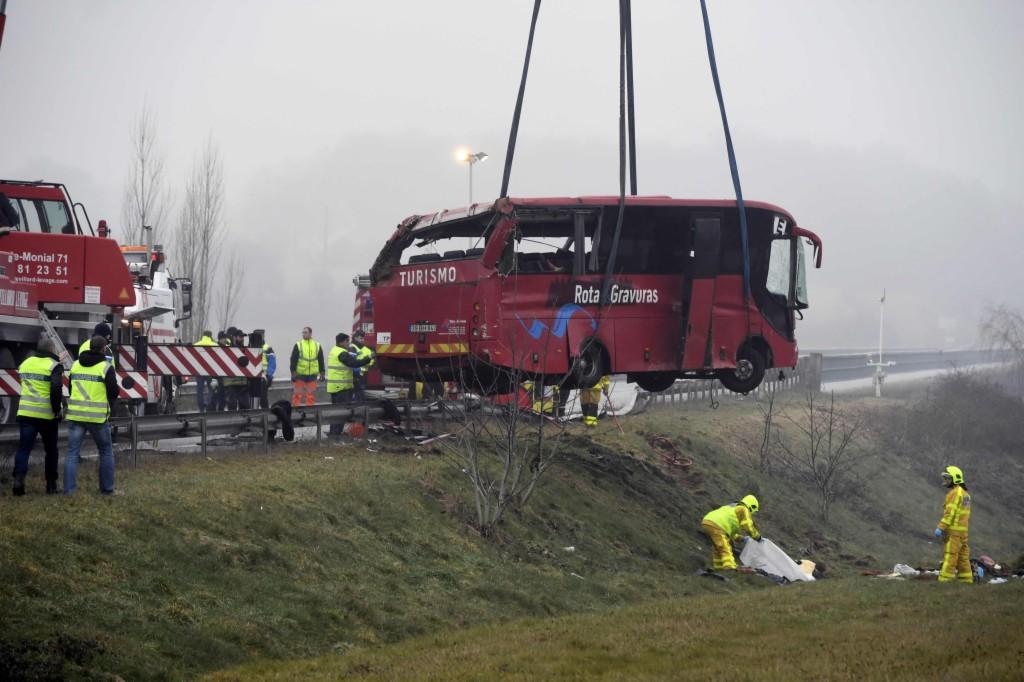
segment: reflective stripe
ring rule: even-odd
[[[34,356],[23,361],[19,367],[20,387],[21,398],[17,413],[20,416],[51,420],[56,417],[50,404],[51,394],[51,378],[54,370],[58,365],[57,361],[46,357]]]
[[[109,416],[109,405],[107,399],[105,380],[107,372],[111,370],[112,366],[110,362],[106,362],[87,367],[76,361],[71,370],[70,376],[71,382],[71,393],[69,398],[67,416],[74,421],[101,423],[105,422]]]
[[[349,353],[348,349],[338,346],[334,346],[330,351],[328,356],[327,373],[326,377],[327,381],[327,389],[328,393],[333,393],[354,388],[354,370],[340,361],[340,357],[342,353]]]
[[[319,365],[318,358],[321,351],[321,347],[319,343],[312,339],[298,341],[296,345],[298,349],[298,357],[296,365],[296,376],[311,376],[319,373]]]

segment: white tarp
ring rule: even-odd
[[[626,375],[616,375],[611,377],[609,395],[602,395],[598,412],[610,420],[613,414],[620,417],[631,412],[635,405],[639,393],[639,389],[636,384],[626,382]],[[573,389],[570,393],[566,403],[564,416],[568,419],[577,419],[582,417],[582,408],[579,398],[579,392]]]
[[[740,560],[743,565],[756,569],[760,569],[770,574],[780,576],[792,581],[814,581],[813,576],[807,574],[780,548],[766,537],[760,542],[748,539],[740,555]]]

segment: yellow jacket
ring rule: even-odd
[[[954,485],[950,490],[945,499],[942,519],[937,527],[948,534],[967,534],[970,516],[971,496],[961,485]]]
[[[741,504],[730,504],[718,508],[705,515],[702,522],[710,523],[720,529],[731,539],[739,539],[744,533],[756,540],[760,538],[760,534],[754,525],[751,513],[747,507]]]

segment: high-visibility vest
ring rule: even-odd
[[[106,373],[113,367],[110,362],[98,363],[90,367],[86,367],[77,360],[71,368],[69,380],[70,384],[70,396],[68,402],[67,416],[70,421],[96,423],[103,423],[109,418],[109,409],[105,381]]]
[[[353,344],[350,349],[350,350],[355,356],[357,360],[362,360],[366,358],[371,358],[369,363],[359,368],[361,374],[365,374],[371,366],[372,367],[375,363],[375,359],[372,358],[372,350],[367,346],[360,347]]]
[[[84,352],[91,350],[91,339],[86,339],[79,347],[78,354],[79,358]],[[108,344],[107,351],[108,351],[105,356],[112,365],[116,367],[116,360],[113,353],[113,347]]]
[[[51,375],[58,362],[50,358],[42,357],[30,357],[21,363],[18,370],[21,384],[20,400],[17,416],[49,420],[56,419],[51,404]]]
[[[318,357],[321,350],[320,344],[314,340],[299,340],[296,345],[298,349],[298,359],[296,367],[296,376],[313,376],[319,374],[319,368]]]
[[[348,349],[338,346],[334,346],[331,350],[328,356],[327,370],[326,377],[328,393],[335,393],[344,390],[348,390],[354,388],[353,379],[353,370],[342,362],[340,358],[342,353],[349,353]]]
[[[197,341],[194,345],[197,346],[214,346],[218,345],[216,341],[209,336],[205,335]]]

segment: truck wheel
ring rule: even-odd
[[[18,407],[18,397],[14,396],[4,396],[0,398],[0,424],[14,423]],[[16,369],[18,365],[16,363],[13,354],[9,348],[2,348],[0,351],[0,369]]]
[[[757,350],[749,345],[745,345],[737,355],[737,366],[731,369],[717,370],[716,376],[725,388],[731,391],[745,394],[755,389],[762,382],[766,369],[766,361],[763,355]]]
[[[677,374],[670,372],[647,372],[637,374],[636,382],[640,388],[646,391],[654,393],[666,390],[674,384],[677,378]]]
[[[607,372],[601,345],[592,338],[583,343],[579,357],[574,359],[571,370],[572,378],[578,388],[591,388],[596,385]]]

